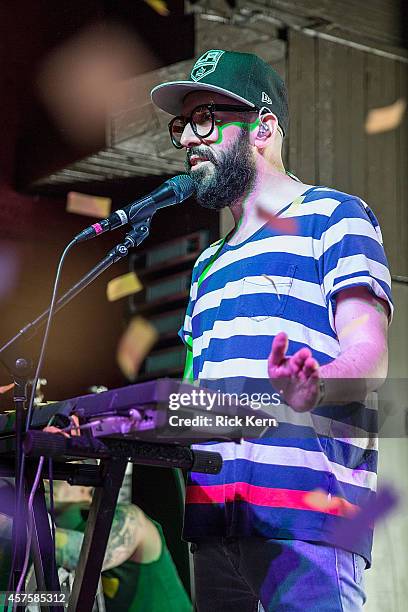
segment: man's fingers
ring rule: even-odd
[[[61,431],[62,430],[54,426],[48,426],[43,429],[44,432],[50,433],[63,435],[63,436],[68,438],[70,437],[68,433]]]
[[[75,415],[70,415],[71,425],[71,429],[69,433],[67,431],[63,431],[59,428],[55,426],[51,425],[47,426],[42,430],[48,433],[59,434],[63,435],[65,437],[70,438],[70,436],[76,436],[81,435],[79,421],[78,417]]]
[[[285,333],[281,332],[281,333],[277,334],[273,341],[270,356],[270,363],[277,366],[281,364],[285,357],[288,346],[288,338]]]
[[[284,379],[282,378],[289,379],[291,376],[291,372],[289,366],[290,365],[276,366],[270,365],[268,368],[268,374],[270,379]]]
[[[312,355],[311,350],[305,347],[301,349],[293,356],[304,363],[306,359],[307,361],[307,359],[312,357]]]
[[[72,427],[71,432],[70,432],[72,436],[77,436],[81,435],[80,429],[79,428],[80,426],[78,417],[75,415],[71,415],[70,418]]]
[[[314,358],[310,357],[305,361],[303,369],[305,375],[308,379],[313,374],[317,372],[318,368],[319,367],[317,362]]]
[[[309,349],[305,348],[302,348],[293,355],[290,359],[290,365],[291,373],[296,376],[302,370],[307,359],[311,357],[311,353]]]

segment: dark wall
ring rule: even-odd
[[[367,133],[365,126],[369,110],[390,106],[400,99],[408,99],[408,65],[406,61],[383,57],[342,44],[311,37],[296,31],[290,31],[288,46],[288,67],[287,74],[291,115],[289,135],[289,166],[304,182],[325,185],[362,197],[379,217],[387,254],[393,275],[408,275],[408,208],[407,175],[408,151],[408,117],[406,111],[400,124],[393,129],[374,134]]]
[[[66,163],[82,157],[86,151],[73,148],[65,142],[44,112],[34,94],[35,75],[40,62],[50,50],[83,27],[110,16],[108,3],[96,0],[60,0],[56,3],[17,0],[13,3],[2,3],[0,17],[1,63],[2,119],[0,126],[0,257],[3,261],[0,270],[3,288],[0,292],[0,340],[1,346],[26,323],[48,306],[57,262],[64,246],[77,232],[94,221],[94,219],[65,212],[65,194],[47,197],[35,196],[20,192],[16,174],[18,152],[25,146],[32,148],[31,163],[50,169],[50,162]],[[127,271],[127,261],[113,267],[61,312],[57,314],[50,338],[43,374],[48,380],[45,399],[59,399],[84,393],[91,384],[100,383],[114,388],[124,383],[115,358],[117,343],[126,319],[126,301],[108,303],[105,296],[106,284],[110,278]],[[68,257],[63,274],[62,288],[67,288],[96,263],[123,235],[119,232],[76,247]],[[113,197],[113,209],[155,188],[161,182],[158,178],[130,180],[123,184],[102,184],[96,187],[79,186],[78,190]],[[26,353],[35,355],[38,338],[23,346]],[[131,2],[117,2],[114,17],[119,18],[121,10],[131,6]],[[0,385],[8,382],[10,378],[5,368],[0,365]],[[1,407],[9,406],[10,398],[1,397]],[[12,259],[15,271],[12,275],[8,263]],[[150,8],[149,19],[157,17]]]
[[[407,47],[407,32],[406,27],[407,3],[403,0],[371,0],[367,2],[360,0],[257,0],[257,5],[265,6],[265,13],[269,8],[277,17],[282,17],[284,22],[299,23],[333,34],[341,34],[351,38],[355,38],[357,42],[372,42],[374,46],[380,42],[385,45],[393,47]],[[199,0],[203,5],[207,0]]]

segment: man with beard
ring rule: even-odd
[[[202,252],[194,267],[189,303],[181,334],[192,370],[191,379],[221,384],[245,380],[246,387],[278,390],[283,404],[269,409],[280,425],[262,438],[203,445],[202,449],[222,452],[223,468],[219,475],[190,474],[187,488],[184,537],[192,542],[198,611],[251,612],[255,610],[326,612],[360,610],[364,602],[363,569],[371,563],[372,524],[356,536],[354,543],[343,549],[339,535],[362,506],[374,501],[377,457],[375,412],[365,401],[368,394],[377,389],[387,374],[387,328],[392,312],[389,272],[377,220],[368,206],[360,198],[328,188],[303,184],[285,171],[281,156],[282,142],[288,127],[287,89],[278,74],[256,55],[210,49],[196,61],[187,80],[162,84],[152,89],[152,102],[175,117],[168,124],[173,145],[186,150],[187,168],[196,185],[198,203],[217,210],[229,205],[235,221],[234,231]]]

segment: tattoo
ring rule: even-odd
[[[55,539],[56,561],[57,565],[63,567],[68,570],[71,571],[75,569],[77,565],[80,551],[82,545],[84,534],[78,531],[60,528],[56,528]]]
[[[126,505],[119,504],[116,509],[108,544],[103,565],[103,571],[119,565],[128,559],[132,556],[141,538],[141,533],[144,528],[143,523],[145,519],[141,510],[132,504]]]
[[[373,298],[369,301],[370,300],[364,300],[359,298],[355,298],[355,301],[365,305],[370,306],[375,309],[375,310],[381,314],[387,314],[385,306],[382,305],[377,299]]]
[[[126,505],[120,504],[116,508],[102,569],[104,571],[116,567],[124,562],[132,556],[140,540],[141,532],[143,529],[144,516],[141,510],[132,504]],[[66,529],[56,528],[56,556],[57,564],[69,570],[75,569],[78,559],[84,536],[82,532]]]
[[[382,307],[378,301],[375,301],[375,303],[374,308],[381,314],[386,314],[385,309],[383,306]]]

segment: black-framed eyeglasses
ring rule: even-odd
[[[177,116],[172,119],[168,125],[172,144],[179,149],[184,148],[180,141],[187,123],[189,123],[195,135],[202,139],[207,138],[213,131],[215,124],[215,119],[214,112],[219,111],[248,112],[257,112],[260,110],[256,107],[251,108],[241,105],[217,104],[211,103],[209,104],[203,104],[196,107],[191,111],[189,117]]]

